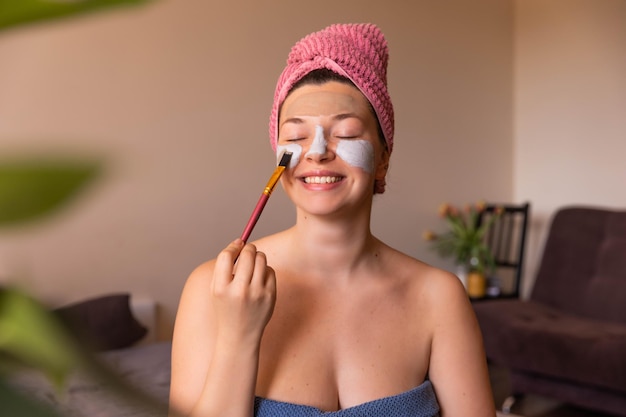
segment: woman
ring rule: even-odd
[[[214,259],[196,268],[185,285],[176,321],[172,358],[171,407],[188,416],[314,416],[336,411],[335,416],[495,416],[480,333],[464,288],[456,277],[396,251],[373,236],[369,228],[373,194],[383,192],[393,141],[393,108],[387,91],[386,72],[388,55],[386,40],[376,26],[370,24],[334,25],[301,39],[292,49],[286,67],[278,81],[270,124],[271,143],[278,156],[286,149],[294,155],[280,182],[296,208],[295,226],[247,245],[236,239]]]

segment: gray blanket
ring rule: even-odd
[[[64,417],[159,417],[167,415],[167,403],[169,394],[171,342],[163,342],[100,353],[97,358],[126,381],[144,392],[161,405],[158,409],[148,408],[137,402],[114,393],[108,384],[87,374],[79,373],[72,376],[61,392],[54,387],[40,374],[32,373],[23,373],[14,376],[11,381],[12,385],[32,399],[40,401],[54,408]]]

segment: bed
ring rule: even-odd
[[[13,375],[10,380],[11,385],[30,399],[43,403],[63,417],[158,417],[167,415],[167,403],[169,394],[171,342],[156,342],[154,336],[155,304],[148,300],[131,301],[130,294],[111,294],[90,299],[54,310],[63,320],[67,320],[80,337],[88,338],[94,350],[93,355],[98,362],[119,376],[130,385],[150,397],[154,404],[150,408],[141,402],[127,398],[114,392],[109,383],[86,372],[78,371],[73,374],[60,391],[39,373],[28,371]]]

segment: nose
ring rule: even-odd
[[[317,160],[323,160],[328,159],[328,143],[324,137],[324,132],[322,126],[317,125],[315,128],[315,134],[312,142],[307,153],[305,155],[306,159]]]

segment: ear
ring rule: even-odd
[[[386,148],[381,152],[381,157],[377,165],[375,173],[374,184],[374,194],[381,194],[385,192],[386,184],[386,176],[389,166],[389,158],[390,154]]]
[[[375,174],[375,179],[379,181],[384,181],[389,168],[389,163],[390,155],[389,151],[384,147],[381,152],[381,157],[376,167]]]

